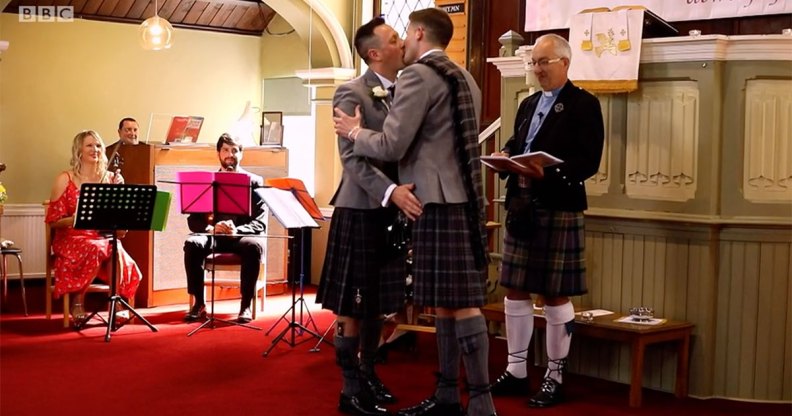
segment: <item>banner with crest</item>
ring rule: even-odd
[[[792,13],[792,0],[599,0],[595,2],[590,0],[531,0],[525,2],[525,31],[530,32],[566,28],[570,27],[570,20],[581,11],[595,7],[603,7],[611,9],[618,6],[642,6],[650,10],[666,21],[704,20],[757,15],[785,14]]]
[[[574,15],[571,20],[569,40],[572,51],[572,58],[568,77],[577,85],[592,92],[607,93],[628,92],[637,90],[643,25],[644,10],[621,10],[613,12],[585,13]]]

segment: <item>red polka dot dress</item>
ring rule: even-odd
[[[57,298],[65,293],[80,292],[86,288],[96,277],[105,282],[109,282],[109,271],[104,262],[109,259],[112,253],[111,240],[100,235],[94,230],[79,230],[69,227],[55,229],[55,235],[52,244],[52,249],[55,256],[54,268],[55,284],[54,294]],[[119,241],[118,252],[120,263],[118,293],[128,299],[134,295],[139,285],[141,278],[141,272],[132,257],[124,250]],[[63,218],[74,215],[76,210],[79,191],[74,183],[70,179],[65,191],[58,199],[50,202],[45,221],[51,224]]]

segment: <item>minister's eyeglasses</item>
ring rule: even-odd
[[[529,64],[530,67],[535,67],[537,66],[543,69],[547,67],[552,64],[556,63],[562,60],[564,58],[559,57],[559,58],[550,59],[544,58],[546,59],[541,59],[538,61],[531,61]]]

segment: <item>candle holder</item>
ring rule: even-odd
[[[650,307],[641,306],[639,307],[634,307],[629,309],[630,316],[633,321],[645,322],[649,321],[654,318],[654,309]]]
[[[586,311],[581,313],[581,321],[584,323],[592,323],[594,319],[594,316],[592,312]]]

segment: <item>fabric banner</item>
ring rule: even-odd
[[[579,14],[572,16],[569,38],[572,54],[569,77],[576,85],[592,92],[608,93],[627,92],[637,90],[643,25],[644,10],[622,10],[614,12],[590,13]]]
[[[566,28],[570,27],[570,18],[584,10],[599,7],[606,7],[611,9],[618,6],[643,6],[667,21],[703,20],[758,15],[767,15],[792,13],[792,0],[599,0],[595,2],[588,0],[531,0],[526,2],[525,15],[525,31],[530,32]]]

